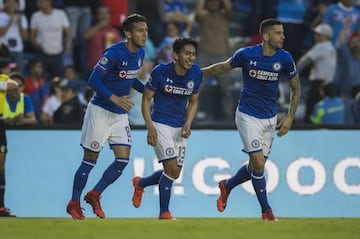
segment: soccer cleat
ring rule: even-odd
[[[142,177],[137,176],[132,179],[134,191],[132,198],[133,205],[137,208],[140,207],[141,201],[142,201],[142,197],[144,192],[144,188],[138,185],[138,183],[141,178]]]
[[[218,199],[217,200],[217,208],[219,212],[223,212],[225,210],[227,203],[227,199],[230,193],[230,190],[225,188],[225,180],[221,180],[218,185],[220,190],[220,194]]]
[[[9,209],[5,207],[1,207],[0,210],[0,217],[16,217],[16,215],[11,212],[10,209]]]
[[[84,220],[85,218],[84,214],[83,216],[82,208],[80,206],[80,201],[70,200],[67,206],[66,210],[69,215],[71,215],[74,220]]]
[[[278,220],[274,215],[271,209],[269,209],[262,213],[262,219],[265,221],[278,221]]]
[[[87,193],[84,198],[85,201],[92,206],[94,214],[101,218],[105,218],[105,214],[102,209],[101,207],[100,200],[100,193],[97,192],[93,189]]]
[[[158,218],[160,220],[176,220],[169,211],[164,212],[160,213],[160,214]]]

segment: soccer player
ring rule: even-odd
[[[147,129],[147,143],[154,147],[155,152],[159,162],[163,164],[163,170],[156,171],[152,175],[142,178],[137,176],[133,178],[134,193],[132,199],[133,204],[137,209],[140,205],[145,187],[158,184],[159,186],[160,210],[159,219],[171,220],[174,219],[169,209],[169,203],[173,181],[179,177],[185,157],[186,140],[191,134],[191,125],[196,113],[198,102],[199,93],[199,88],[202,81],[202,74],[200,68],[194,64],[198,43],[194,40],[190,38],[177,38],[173,44],[173,50],[174,62],[166,64],[160,64],[153,69],[150,80],[147,82],[142,99],[142,111]],[[153,106],[151,104],[153,98]]]
[[[217,210],[223,212],[227,204],[227,199],[232,189],[236,186],[246,181],[251,180],[262,210],[262,219],[266,221],[277,221],[267,200],[266,183],[264,175],[265,162],[269,155],[273,140],[276,128],[280,129],[276,135],[281,136],[286,134],[292,125],[299,102],[300,98],[300,82],[294,61],[291,55],[286,51],[282,49],[283,43],[285,38],[283,25],[280,21],[273,19],[267,19],[261,22],[259,31],[262,39],[262,44],[243,48],[237,50],[232,57],[223,62],[218,63],[202,68],[204,76],[224,73],[236,67],[241,67],[243,76],[243,85],[238,106],[236,112],[235,120],[243,145],[243,151],[249,155],[249,163],[241,167],[235,175],[228,179],[219,181],[220,195],[217,201]],[[287,78],[290,86],[290,104],[288,113],[277,125],[277,106],[278,90],[279,80],[283,76]]]
[[[4,73],[3,69],[8,63],[0,59],[0,217],[16,217],[9,209],[5,207],[4,201],[5,189],[5,165],[7,150],[6,126],[2,117],[4,110],[4,103],[6,95],[5,92],[8,90],[12,91],[14,90],[18,90],[18,83],[10,78],[7,74],[1,74]],[[0,43],[0,49],[4,45]]]
[[[84,200],[91,205],[94,213],[100,218],[104,218],[105,214],[102,209],[100,203],[100,194],[121,175],[129,160],[130,149],[132,141],[130,128],[128,120],[128,112],[133,105],[129,98],[129,92],[132,87],[141,92],[144,90],[143,84],[136,79],[139,70],[143,63],[145,52],[143,48],[148,35],[148,29],[145,17],[137,14],[134,14],[127,17],[123,23],[124,33],[126,37],[126,41],[117,43],[109,47],[103,54],[101,58],[95,66],[89,78],[88,83],[96,92],[96,94],[89,103],[84,118],[82,129],[81,145],[84,150],[82,162],[75,174],[73,188],[72,197],[67,206],[67,212],[71,215],[73,219],[85,219],[80,206],[80,197],[88,178],[90,172],[96,164],[100,152],[107,140],[114,153],[115,159],[111,165],[105,171],[102,177],[92,190],[85,195]]]

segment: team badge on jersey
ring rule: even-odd
[[[275,62],[273,65],[273,69],[276,71],[279,71],[281,68],[281,64],[279,62]]]
[[[190,81],[187,83],[187,87],[190,89],[193,89],[194,87],[194,81]]]

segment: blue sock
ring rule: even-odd
[[[251,179],[251,174],[248,169],[248,164],[247,164],[245,165],[244,165],[239,169],[235,175],[225,181],[225,187],[230,190],[234,188],[234,187]]]
[[[161,176],[163,172],[163,170],[157,170],[159,171],[155,171],[154,173],[147,177],[141,178],[138,183],[138,185],[142,187],[146,187],[152,185],[159,184],[159,181]]]
[[[252,171],[251,177],[253,186],[256,193],[257,197],[262,209],[262,212],[271,209],[270,205],[268,204],[266,186],[266,181],[264,176],[264,172],[258,172]]]
[[[101,193],[111,184],[117,179],[119,178],[127,164],[128,164],[129,160],[128,158],[116,158],[114,162],[105,170],[102,177],[95,187],[94,186],[94,190],[100,193]]]
[[[160,200],[160,213],[162,213],[170,210],[168,209],[171,194],[171,190],[174,179],[171,178],[166,175],[164,174],[166,173],[162,173],[162,174],[159,181],[159,190],[160,196],[159,194]]]
[[[80,201],[81,194],[85,186],[90,172],[96,164],[97,160],[91,159],[86,159],[84,158],[81,164],[77,170],[75,174],[73,185],[72,200]]]

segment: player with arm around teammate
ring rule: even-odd
[[[75,174],[73,186],[72,197],[67,206],[67,213],[71,215],[73,219],[85,219],[80,206],[80,197],[88,178],[90,172],[96,163],[100,152],[107,140],[113,151],[115,159],[111,165],[105,170],[102,177],[92,190],[85,195],[84,200],[91,205],[94,213],[100,218],[104,218],[105,214],[102,209],[100,203],[100,194],[112,183],[119,178],[129,161],[130,149],[132,141],[130,128],[128,118],[128,112],[132,106],[129,95],[130,89],[134,88],[141,92],[144,88],[143,84],[136,79],[139,70],[143,63],[145,52],[143,48],[148,35],[148,29],[145,17],[137,14],[134,14],[127,17],[123,23],[124,31],[126,37],[126,41],[117,43],[109,47],[103,54],[100,60],[94,67],[88,81],[89,86],[96,91],[96,94],[89,103],[85,114],[81,132],[81,145],[84,150],[82,162]]]
[[[199,88],[202,81],[202,74],[200,68],[194,64],[198,43],[194,40],[190,38],[177,38],[173,44],[173,50],[174,62],[167,64],[160,64],[153,69],[150,80],[147,82],[142,99],[142,111],[148,132],[147,135],[147,143],[154,147],[155,152],[159,162],[163,164],[163,170],[156,171],[152,175],[142,178],[137,176],[133,178],[134,193],[132,199],[133,205],[138,208],[141,203],[143,193],[145,187],[158,184],[159,188],[160,208],[159,219],[171,220],[174,219],[169,209],[169,203],[173,181],[179,177],[185,156],[186,140],[191,134],[191,125],[196,113],[198,102],[199,92]],[[150,105],[153,99],[153,106]]]
[[[300,82],[294,61],[290,53],[282,49],[283,43],[285,38],[283,26],[281,22],[275,19],[267,19],[261,22],[259,31],[262,39],[262,43],[257,45],[243,48],[237,50],[232,57],[223,62],[218,63],[202,68],[204,76],[224,73],[236,67],[242,67],[243,77],[243,87],[240,94],[240,98],[235,117],[236,125],[243,143],[243,151],[249,155],[249,163],[241,167],[235,175],[228,179],[219,181],[220,195],[217,201],[217,207],[220,212],[224,211],[227,204],[227,199],[232,189],[236,186],[246,181],[251,180],[262,210],[262,219],[266,221],[277,221],[267,200],[266,183],[264,175],[265,164],[270,152],[276,128],[280,129],[276,135],[283,136],[288,132],[293,122],[300,98]],[[290,103],[288,114],[277,124],[277,102],[279,81],[281,76],[285,76],[288,80],[290,88]]]

